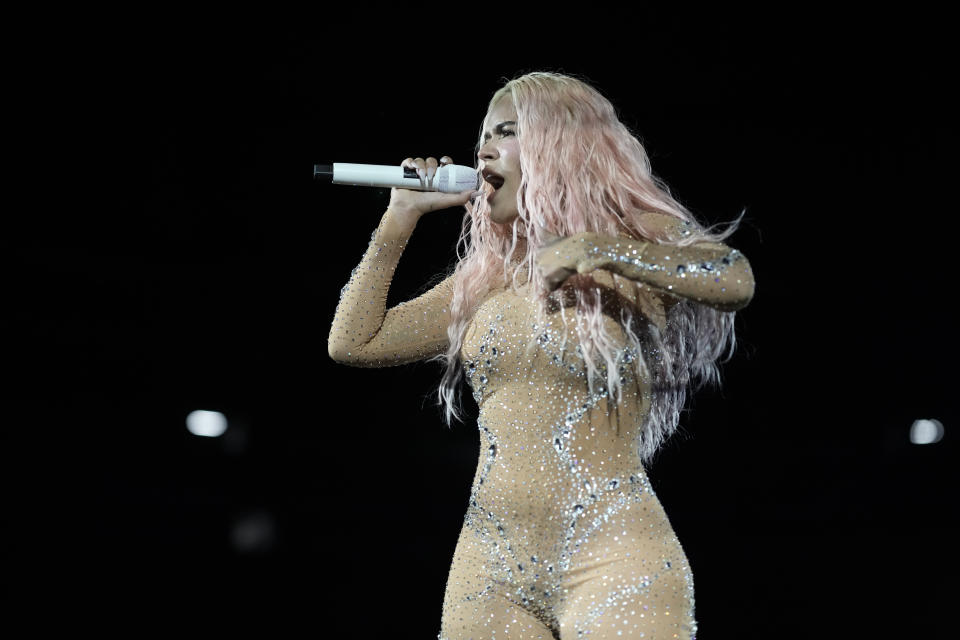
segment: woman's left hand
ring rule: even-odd
[[[588,273],[603,266],[608,260],[603,249],[605,247],[604,236],[593,232],[581,232],[572,236],[558,239],[540,249],[537,254],[538,269],[546,284],[548,291],[553,291],[560,287],[574,273]],[[601,248],[599,253],[592,252],[595,247]]]

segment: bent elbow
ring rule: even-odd
[[[754,293],[754,288],[752,280],[748,286],[745,285],[739,293],[739,295],[734,298],[730,305],[729,311],[738,311],[748,306],[748,304],[752,301]]]
[[[339,341],[332,339],[328,339],[328,354],[331,359],[338,364],[353,365],[357,363],[358,359],[357,355],[346,346]]]
[[[328,348],[328,354],[331,360],[339,364],[348,364],[347,359],[347,355],[343,352],[332,348]]]
[[[753,298],[755,290],[755,283],[749,261],[740,253],[728,271],[720,276],[717,280],[720,286],[719,291],[715,291],[712,300],[703,302],[721,311],[731,312],[740,310],[747,306]]]
[[[748,260],[741,254],[739,261],[739,272],[731,276],[733,281],[728,286],[732,293],[729,310],[734,311],[739,310],[745,307],[750,303],[754,296],[755,290],[755,280]]]

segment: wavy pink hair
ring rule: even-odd
[[[448,351],[434,358],[447,364],[438,391],[438,404],[444,408],[447,425],[462,416],[456,391],[463,371],[459,356],[468,326],[485,293],[507,282],[517,291],[519,276],[527,266],[526,279],[539,293],[537,325],[542,326],[550,298],[536,267],[535,253],[555,236],[567,236],[586,231],[626,236],[662,244],[685,245],[703,241],[720,242],[734,232],[739,219],[719,233],[710,233],[670,193],[669,188],[652,174],[649,159],[639,140],[620,121],[612,104],[590,85],[574,76],[538,71],[512,79],[492,96],[487,114],[502,96],[510,96],[518,116],[517,129],[522,177],[517,196],[518,217],[510,224],[491,223],[485,192],[471,210],[468,206],[458,243]],[[619,320],[625,339],[606,334],[598,284],[588,275],[575,275],[567,280],[576,295],[576,329],[591,391],[597,383],[606,385],[608,403],[622,400],[618,358],[625,345],[635,347],[634,374],[652,377],[652,408],[642,427],[638,450],[645,464],[676,430],[688,387],[721,382],[716,362],[729,344],[728,360],[735,348],[734,312],[723,312],[682,299],[669,310],[664,332],[638,314],[624,313]],[[639,222],[643,212],[660,212],[688,222],[691,233],[680,239],[657,237]],[[517,252],[518,238],[526,238],[525,252]],[[476,152],[482,143],[482,127]]]

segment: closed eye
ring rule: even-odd
[[[503,135],[507,134],[512,135],[516,133],[512,131],[508,131],[505,127],[512,125],[516,125],[516,122],[512,121],[499,123],[494,129],[494,132]],[[490,139],[491,135],[490,133],[486,133],[483,137],[484,142]]]
[[[502,137],[508,135],[514,135],[514,133],[515,132],[511,131],[502,130],[497,133]],[[483,143],[484,143],[489,140],[491,136],[488,133],[484,138]]]

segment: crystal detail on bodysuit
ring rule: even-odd
[[[753,295],[753,277],[748,263],[741,252],[715,243],[708,246],[665,246],[629,238],[613,238],[587,233],[580,237],[581,246],[574,250],[578,255],[585,254],[593,261],[621,276],[700,302],[713,301],[732,310],[738,309],[745,305]],[[674,240],[691,234],[688,229],[679,234],[673,233]]]
[[[483,554],[470,560],[478,570],[468,581],[451,573],[449,621],[453,624],[488,606],[488,598],[505,595],[560,635],[556,615],[562,603],[575,604],[581,596],[567,590],[570,570],[584,568],[609,544],[612,553],[638,550],[633,541],[644,534],[670,530],[668,523],[658,520],[661,509],[645,486],[643,469],[636,460],[635,422],[616,424],[607,388],[599,379],[590,390],[577,335],[560,325],[558,316],[530,333],[533,315],[527,313],[527,301],[509,292],[495,295],[477,311],[464,342],[463,368],[480,406],[481,458],[464,525],[464,540]],[[648,406],[637,402],[648,397],[628,390],[636,373],[647,373],[630,365],[646,360],[651,365],[646,385],[658,384],[657,353],[622,349],[614,361],[624,388],[623,408],[629,422],[642,417]],[[588,605],[575,618],[567,618],[567,636],[586,629],[587,612],[609,620],[631,594],[620,579],[601,582],[598,574]],[[402,313],[380,335],[440,336],[425,321],[441,315],[418,311]],[[719,255],[693,262],[679,251],[667,265],[672,273],[677,264],[683,265],[688,284],[699,285],[688,266],[694,264],[703,276],[726,264]],[[384,248],[382,261],[358,274],[350,295],[362,290],[385,295],[384,281],[366,282],[362,279],[388,269],[393,248]],[[652,590],[659,583],[650,567],[670,568],[650,554],[670,553],[670,559],[683,557],[677,546],[663,546],[664,551],[644,550],[639,557],[654,559],[639,578],[653,580]],[[349,335],[342,343],[361,345],[377,332],[376,327]],[[617,571],[633,571],[622,556],[609,567]],[[374,315],[367,307],[353,304],[356,317]],[[681,603],[669,616],[686,625]],[[491,637],[492,628],[470,632],[476,637]],[[656,593],[658,598],[676,591],[672,585]],[[392,352],[380,360],[400,360]],[[673,561],[673,570],[690,572]],[[632,636],[641,628],[634,624],[629,630]],[[450,637],[460,637],[452,627]],[[622,534],[624,542],[612,542]]]
[[[636,428],[649,413],[651,388],[666,384],[656,365],[665,366],[658,351],[622,349],[614,373],[626,381],[615,408],[604,383],[589,387],[578,336],[555,310],[545,317],[532,314],[534,300],[505,289],[487,296],[467,328],[461,354],[465,376],[478,400],[481,441],[478,469],[465,518],[461,550],[479,555],[457,555],[444,604],[448,638],[461,637],[455,625],[507,597],[514,606],[521,606],[560,637],[558,615],[566,605],[583,607],[565,618],[564,636],[586,630],[587,612],[600,614],[594,623],[627,616],[622,606],[635,606],[625,581],[639,588],[648,577],[652,582],[646,620],[631,619],[623,635],[653,634],[647,623],[676,621],[666,634],[690,637],[693,596],[691,574],[639,461],[637,445],[642,432]],[[382,314],[390,277],[404,242],[380,235],[344,289],[343,309],[338,309],[336,345],[359,366],[382,366],[420,360],[443,351],[453,280],[417,299]],[[652,298],[669,289],[674,297],[713,302],[737,298],[733,289],[749,268],[739,255],[714,248],[677,247],[658,253],[652,244],[646,252],[633,251],[632,257],[647,265],[661,264],[664,269],[643,271],[632,264],[618,276],[638,282]],[[587,569],[602,555],[611,559],[581,593],[572,589],[570,571]],[[659,579],[671,571],[690,581],[687,592]],[[483,623],[465,635],[501,638],[502,632]],[[662,546],[636,545],[640,541],[663,540]],[[671,602],[667,621],[661,607]],[[507,619],[500,612],[494,622]]]

